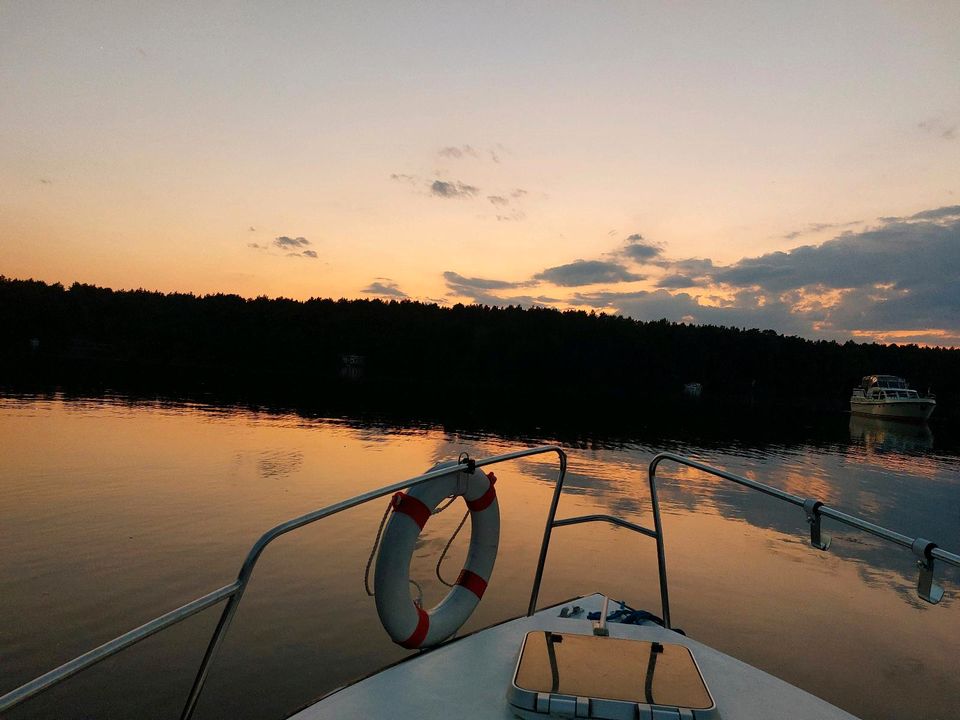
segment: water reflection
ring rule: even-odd
[[[872,453],[898,452],[903,453],[919,453],[933,449],[934,441],[933,433],[926,422],[916,422],[912,423],[886,419],[851,415],[849,427],[851,441],[863,445]]]
[[[53,398],[0,398],[0,528],[0,600],[5,689],[232,578],[251,543],[269,526],[326,504],[418,473],[465,450],[477,458],[540,442],[421,425],[405,426],[247,409],[124,399],[91,401]],[[916,600],[914,563],[908,553],[861,534],[829,526],[835,542],[828,554],[809,549],[803,511],[683,466],[663,464],[659,476],[675,617],[701,638],[867,717],[885,717],[915,696],[909,678],[888,678],[895,646],[905,667],[922,667],[942,688],[931,705],[944,711],[960,689],[948,672],[959,635],[956,575],[937,568],[948,597],[934,610]],[[960,547],[960,465],[955,452],[936,448],[932,434],[895,436],[890,428],[855,427],[853,421],[807,439],[662,439],[580,441],[572,448],[560,516],[609,512],[651,526],[646,470],[652,455],[667,449],[854,513],[910,535],[933,537],[950,550]],[[276,717],[341,682],[404,654],[385,640],[362,586],[362,573],[384,505],[380,502],[285,539],[267,553],[229,640],[210,698],[223,717]],[[558,529],[553,536],[541,604],[600,589],[620,594],[656,611],[658,604],[654,544],[622,529],[595,525]],[[527,458],[497,470],[503,530],[494,581],[467,630],[523,613],[557,468],[554,456]],[[411,574],[423,583],[425,602],[433,605],[447,590],[434,577],[436,558],[463,514],[460,505],[432,519],[418,542]],[[157,645],[153,665],[189,675],[200,645]],[[846,669],[810,660],[788,638],[819,637]],[[469,544],[466,532],[452,546],[443,573],[454,577]],[[104,685],[94,674],[61,697],[99,697]],[[118,716],[145,715],[137,697],[113,704]],[[853,693],[833,680],[846,672],[861,689]],[[152,687],[175,704],[182,688]],[[49,705],[17,716],[51,716]],[[324,648],[346,646],[334,663]],[[160,702],[153,716],[169,714]]]

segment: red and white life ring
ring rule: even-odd
[[[378,613],[385,630],[395,642],[406,648],[428,647],[439,643],[453,635],[472,613],[484,593],[495,563],[499,540],[499,509],[494,486],[495,475],[476,471],[472,473],[455,472],[411,488],[407,493],[400,492],[392,497],[392,512],[384,530],[375,569],[374,594]],[[430,610],[425,610],[414,603],[410,596],[410,565],[417,538],[433,512],[443,499],[459,494],[464,496],[471,518],[471,539],[465,564],[456,582],[443,600]]]

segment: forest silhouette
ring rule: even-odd
[[[600,313],[534,308],[426,304],[414,301],[243,298],[233,294],[196,295],[138,290],[118,291],[75,282],[72,286],[0,277],[0,381],[6,388],[72,388],[78,391],[111,389],[139,393],[205,394],[316,407],[342,412],[400,409],[411,416],[488,408],[490,412],[513,414],[534,406],[545,420],[561,412],[583,418],[642,419],[682,403],[685,383],[701,383],[704,392],[696,407],[803,413],[839,412],[847,408],[851,388],[865,374],[888,373],[906,377],[914,388],[938,394],[937,417],[960,417],[960,349],[807,340],[766,330],[691,325],[663,320],[646,322]]]

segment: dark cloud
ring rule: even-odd
[[[492,195],[486,197],[491,204],[503,206],[509,205],[510,200],[502,196]]]
[[[430,187],[430,192],[436,196],[446,198],[452,198],[473,197],[479,192],[479,188],[457,181],[450,181],[434,180]]]
[[[270,249],[267,246],[263,245],[253,242],[254,243],[248,243],[247,245],[249,248],[261,250],[266,250]]]
[[[280,236],[274,239],[273,244],[275,246],[282,249],[292,249],[309,246],[311,244],[310,241],[303,237],[298,237]]]
[[[388,278],[376,278],[373,282],[361,291],[366,294],[375,295],[381,297],[385,297],[399,299],[408,298],[407,294],[401,290],[395,282]]]
[[[575,287],[600,283],[615,283],[642,280],[645,276],[632,273],[622,264],[615,262],[595,260],[578,260],[569,264],[549,268],[535,275],[535,279],[542,280],[563,287]]]
[[[405,174],[393,173],[390,175],[390,179],[407,184],[417,184],[420,180],[415,176]]]
[[[476,158],[478,155],[477,151],[470,145],[463,145],[459,146],[449,146],[441,148],[438,152],[440,156],[453,159],[459,159],[467,156]]]
[[[727,285],[757,287],[771,293],[814,286],[830,289],[852,289],[888,285],[916,290],[934,285],[941,288],[960,279],[960,206],[925,211],[909,217],[906,221],[891,219],[882,226],[857,233],[848,233],[817,246],[802,246],[787,252],[776,252],[752,258],[745,258],[730,266],[714,269],[711,279]]]
[[[747,292],[738,293],[732,301],[716,306],[702,304],[699,299],[687,293],[672,293],[662,289],[654,291],[639,291],[627,293],[608,292],[577,294],[573,300],[574,304],[607,310],[642,321],[665,319],[669,321],[751,328],[772,329],[787,334],[798,334],[809,329],[810,323],[808,319],[794,312],[789,304]]]
[[[623,248],[622,253],[634,261],[642,264],[649,263],[662,254],[662,247],[656,244],[646,241],[641,234],[636,233],[631,235],[627,238],[625,247]]]
[[[662,288],[687,288],[707,285],[707,279],[696,279],[689,276],[677,273],[665,276],[659,279],[655,286]]]
[[[960,205],[925,210],[909,216],[882,218],[878,226],[857,232],[847,231],[827,242],[742,259],[728,266],[716,266],[710,258],[671,259],[657,256],[649,263],[665,269],[654,290],[577,292],[567,302],[625,315],[640,320],[667,319],[673,321],[775,330],[782,333],[816,338],[869,340],[954,345],[960,336],[960,224]],[[615,263],[581,261],[542,272],[534,277],[570,288],[595,282],[613,282],[624,267]],[[713,295],[693,295],[680,289],[713,287]],[[627,239],[631,245],[648,244],[638,234]]]
[[[304,257],[315,259],[318,257],[316,252],[312,250],[306,250],[301,253]]]

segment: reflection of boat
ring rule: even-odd
[[[921,396],[916,390],[912,390],[902,378],[890,375],[873,375],[864,377],[859,387],[854,388],[850,401],[851,413],[861,415],[910,420],[925,420],[930,417],[936,405],[935,398],[931,395]]]
[[[654,457],[648,470],[653,529],[614,516],[601,514],[556,518],[567,467],[566,454],[558,447],[546,445],[475,461],[463,456],[426,473],[331,505],[273,527],[254,544],[234,581],[133,630],[0,697],[1,713],[88,667],[156,633],[221,602],[226,601],[189,695],[181,718],[191,718],[206,679],[261,554],[271,542],[282,535],[367,502],[390,497],[382,526],[384,544],[376,563],[377,612],[393,621],[392,634],[402,646],[422,651],[328,695],[293,716],[296,720],[351,717],[447,718],[522,718],[530,720],[548,717],[666,720],[802,718],[812,720],[851,720],[849,714],[800,689],[672,629],[663,532],[656,480],[657,466],[666,461],[700,471],[802,509],[808,519],[811,546],[826,551],[831,539],[820,530],[822,517],[909,549],[919,562],[918,596],[935,605],[944,593],[933,579],[936,560],[960,567],[960,556],[922,539],[902,535],[803,497],[666,452]],[[492,569],[499,536],[499,509],[493,475],[477,471],[484,467],[545,453],[556,453],[559,466],[526,615],[456,639],[456,632],[483,594]],[[553,528],[592,522],[606,522],[656,540],[662,618],[595,593],[538,611],[538,597]],[[421,530],[440,504],[463,495],[471,522],[471,544],[463,571],[442,603],[426,611],[405,592],[398,598],[395,590],[408,584],[410,559]],[[380,591],[393,587],[385,612]],[[341,656],[331,649],[328,662],[337,663]],[[436,629],[453,618],[457,623]]]
[[[873,416],[864,416],[851,414],[849,426],[851,440],[860,440],[869,451],[913,452],[932,449],[934,437],[927,423],[914,421],[910,422]]]

